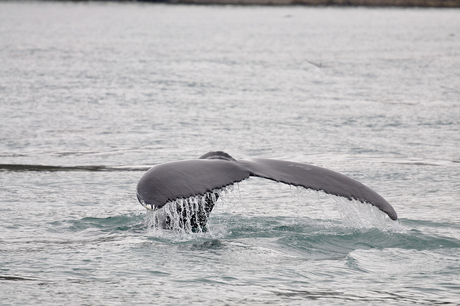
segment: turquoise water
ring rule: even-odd
[[[460,14],[459,10],[274,7],[193,6],[114,3],[0,2],[0,288],[2,305],[49,304],[87,305],[144,304],[178,305],[201,304],[345,304],[349,305],[460,304],[460,149]],[[312,164],[341,172],[373,188],[397,210],[399,222],[393,222],[371,206],[255,178],[240,183],[218,200],[205,233],[181,233],[152,227],[152,216],[136,200],[136,183],[150,166],[171,161],[196,158],[211,150],[224,150],[236,158],[274,158]]]

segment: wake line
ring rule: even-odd
[[[22,277],[12,276],[0,275],[0,280],[4,280],[17,281],[36,281],[39,279],[30,278],[26,278]]]
[[[61,171],[65,172],[78,171],[98,172],[107,171],[144,171],[148,170],[152,166],[108,166],[98,165],[76,166],[57,166],[51,165],[29,164],[0,164],[0,171],[23,172],[34,171],[41,172],[39,171],[48,172],[54,172]]]

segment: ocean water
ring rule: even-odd
[[[458,305],[460,299],[460,11],[444,9],[398,9],[169,5],[132,3],[0,2],[0,305],[127,305],[224,305],[248,304],[334,305]],[[255,178],[236,184],[219,200],[209,220],[208,232],[188,233],[158,229],[152,226],[152,213],[146,211],[136,200],[136,184],[145,171],[155,164],[198,157],[211,150],[224,150],[237,159],[256,157],[282,159],[324,167],[352,177],[380,193],[396,210],[400,219],[395,223],[369,205]]]

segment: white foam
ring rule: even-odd
[[[381,230],[389,230],[394,231],[400,229],[400,223],[391,219],[383,212],[373,205],[355,200],[351,201],[347,199],[339,197],[334,197],[337,204],[337,208],[341,216],[343,224],[348,227],[359,228],[377,228]]]
[[[383,212],[376,207],[368,203],[363,203],[356,200],[348,200],[347,198],[331,195],[321,191],[308,190],[302,187],[297,187],[294,194],[296,195],[298,203],[309,211],[302,210],[311,218],[325,220],[333,220],[340,221],[345,227],[356,228],[377,228],[381,230],[398,230],[400,226],[399,222],[392,220]]]

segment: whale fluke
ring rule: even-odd
[[[177,209],[184,225],[187,218],[195,220],[189,223],[192,227],[197,226],[204,227],[208,217],[218,197],[218,190],[246,179],[252,176],[264,178],[278,182],[323,192],[333,195],[370,204],[376,207],[385,213],[393,220],[397,220],[397,214],[391,205],[382,197],[374,191],[357,181],[339,173],[320,167],[294,162],[260,158],[237,160],[225,152],[219,151],[206,153],[198,159],[172,162],[157,165],[149,169],[140,180],[137,186],[137,196],[141,204],[148,209],[160,209],[170,202],[187,199],[191,197],[201,197],[204,204],[198,206],[190,212],[185,213],[184,203]],[[187,207],[192,205],[185,201]]]

